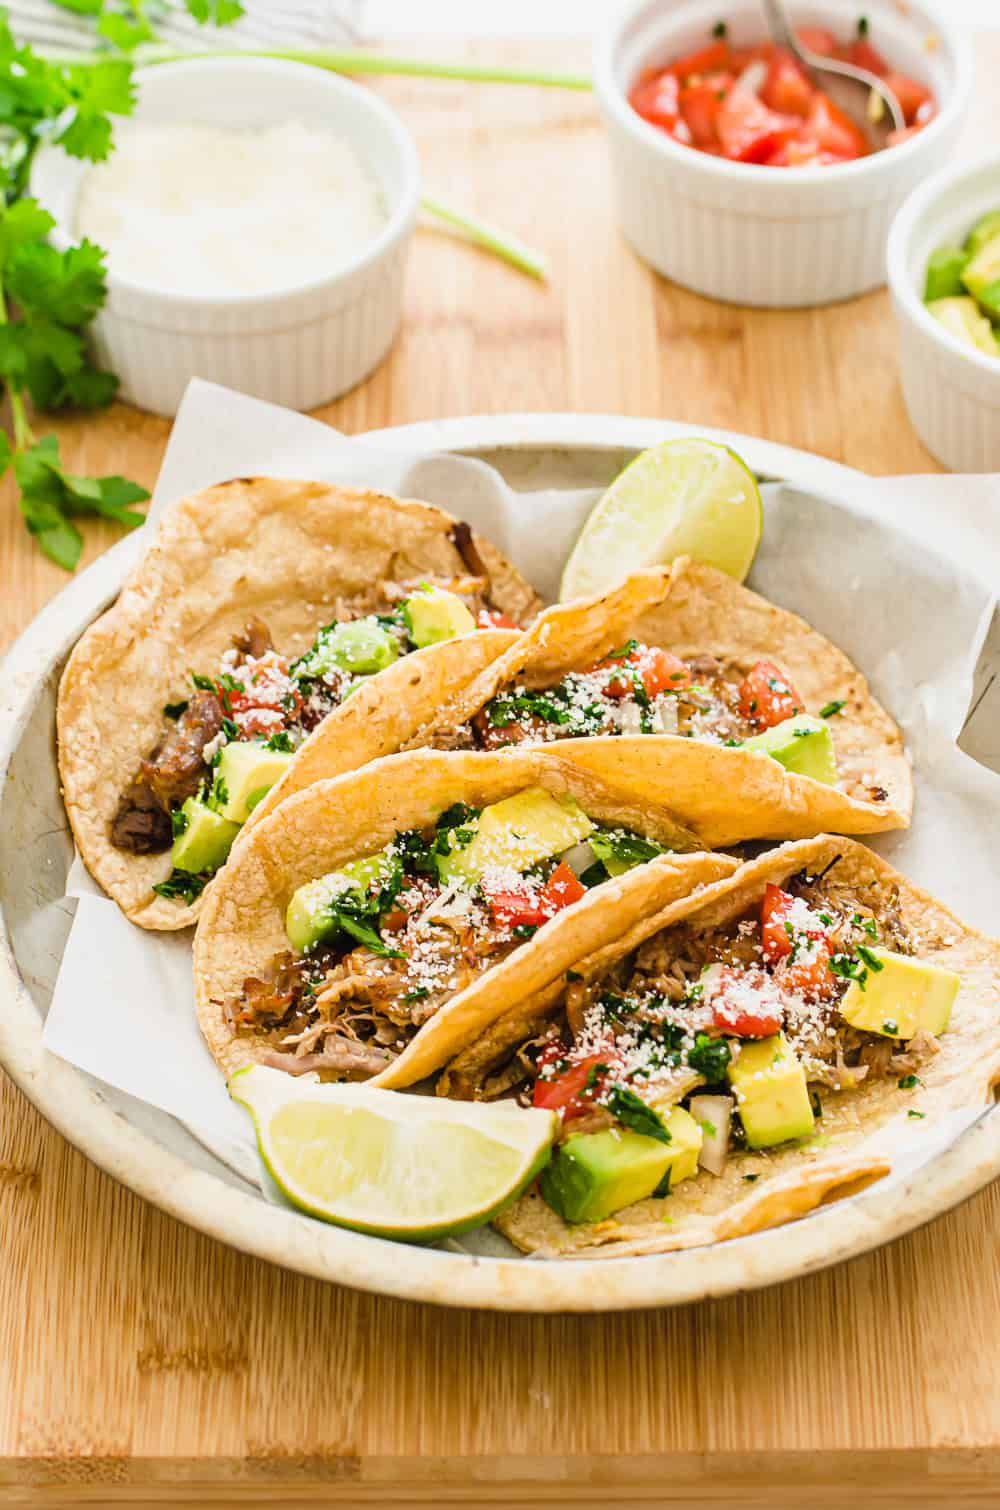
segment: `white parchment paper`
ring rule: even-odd
[[[914,827],[873,841],[876,848],[975,926],[1000,934],[997,855],[1000,850],[1000,776],[956,747],[972,701],[977,664],[976,749],[1000,751],[1000,688],[986,664],[992,644],[1000,671],[1000,633],[995,628],[981,665],[1000,587],[1000,476],[860,479],[849,497],[821,497],[777,483],[765,487],[766,532],[749,584],[777,603],[800,613],[856,661],[904,730],[918,779]],[[45,1047],[106,1083],[179,1118],[231,1165],[256,1179],[256,1162],[247,1120],[233,1104],[200,1035],[194,1011],[189,935],[155,935],[131,925],[76,862],[67,884],[78,904],[44,1033]],[[177,497],[241,474],[317,478],[426,499],[458,515],[492,538],[546,598],[552,598],[569,548],[597,495],[594,490],[514,492],[491,467],[467,457],[389,452],[363,439],[347,439],[321,423],[214,386],[194,382],[179,411],[151,505],[152,521]]]

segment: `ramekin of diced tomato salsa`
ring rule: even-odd
[[[823,87],[820,76],[801,69],[792,52],[767,43],[762,0],[644,0],[624,0],[595,42],[594,88],[608,138],[619,223],[629,243],[656,271],[698,293],[742,305],[793,307],[828,304],[883,285],[886,243],[892,218],[910,192],[950,159],[964,124],[974,81],[970,42],[924,0],[860,0],[865,18],[846,0],[785,0],[791,23],[813,51],[854,60],[881,74],[897,89],[906,124],[889,151],[872,148],[886,140],[892,121],[871,122],[865,111],[876,107],[860,87],[858,119],[845,115]]]
[[[629,92],[630,105],[641,117],[687,147],[733,161],[777,167],[829,166],[856,160],[872,151],[871,134],[836,104],[789,49],[765,40],[737,47],[729,40],[726,22],[718,22],[710,42],[662,66],[646,69]],[[828,27],[801,26],[796,34],[807,52],[855,64],[882,78],[897,99],[906,127],[888,133],[885,145],[896,146],[926,126],[936,113],[936,100],[930,86],[895,69],[870,38],[870,23],[862,17],[852,38],[841,42]],[[865,112],[872,124],[878,123],[885,105],[873,91]]]

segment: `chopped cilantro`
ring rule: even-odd
[[[927,1114],[911,1108],[907,1113],[908,1118],[915,1119],[925,1119]]]
[[[213,782],[207,798],[208,804],[217,810],[222,808],[229,800],[228,788],[223,778],[217,776]]]
[[[405,1003],[425,999],[430,993],[430,989],[426,986],[418,986],[403,994],[402,1001]]]
[[[810,1092],[810,1102],[814,1117],[818,1120],[823,1118],[823,1108],[821,1099],[817,1091],[814,1090]]]
[[[712,27],[712,36],[717,39],[721,40],[726,38],[728,29],[727,24],[724,20],[720,20]]]
[[[338,928],[377,955],[389,958],[406,959],[405,953],[385,945],[376,929],[355,910],[344,905],[340,905],[330,908],[331,919]]]
[[[225,717],[222,720],[222,731],[227,737],[228,741],[239,740],[240,730],[237,724],[231,718]]]
[[[837,699],[829,702],[820,710],[819,717],[827,719],[840,714],[845,705],[845,701]]]
[[[182,900],[190,904],[199,896],[210,878],[209,876],[196,874],[175,868],[166,882],[154,884],[152,890],[162,898]]]
[[[587,841],[596,856],[611,874],[621,874],[624,869],[630,869],[646,862],[665,852],[663,846],[654,841],[624,830],[598,830],[589,835]]]
[[[857,947],[857,953],[859,957],[869,969],[876,973],[881,972],[884,968],[884,962],[866,945],[862,944]]]
[[[695,1037],[694,1046],[688,1051],[687,1059],[689,1066],[704,1077],[707,1083],[714,1084],[721,1083],[725,1078],[725,1073],[731,1059],[731,1051],[728,1041],[724,1038],[714,1038],[700,1031]]]
[[[913,1089],[921,1083],[917,1075],[911,1073],[900,1078],[897,1083],[899,1088],[905,1090]]]
[[[712,1137],[717,1136],[718,1130],[714,1123],[707,1119],[700,1119],[699,1124],[705,1136]]]
[[[175,721],[186,711],[189,706],[188,700],[181,700],[177,702],[164,705],[163,710],[163,714],[169,719]]]
[[[532,938],[537,931],[540,925],[532,924],[517,924],[511,930],[511,934],[513,938],[524,940]]]
[[[172,835],[174,839],[180,837],[187,829],[189,825],[189,815],[179,808],[170,811]]]
[[[662,1178],[651,1194],[651,1199],[666,1199],[671,1193],[671,1180],[672,1168],[668,1167]],[[672,1218],[664,1218],[664,1222],[671,1222]]]
[[[869,35],[870,27],[868,16],[862,15],[858,17],[857,26],[858,37],[865,38]]]
[[[190,674],[192,681],[196,689],[213,692],[217,692],[216,682],[211,678],[191,670]]]
[[[278,730],[266,741],[265,748],[270,751],[288,753],[292,753],[294,747],[292,741],[290,733],[286,730]]]
[[[567,982],[581,982],[584,978],[582,974],[574,970],[567,970],[565,973],[565,978]]]
[[[750,1183],[756,1182],[759,1178],[758,1173],[751,1173],[743,1176],[744,1181]]]
[[[658,1112],[627,1087],[612,1084],[603,1098],[604,1103],[622,1125],[636,1132],[664,1143],[672,1142],[671,1135]]]
[[[882,1025],[882,1031],[886,1034],[893,1036],[898,1035],[898,1024],[896,1020],[892,1019],[886,1019]]]

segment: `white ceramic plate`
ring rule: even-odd
[[[251,1254],[320,1278],[396,1296],[457,1306],[547,1312],[609,1310],[675,1304],[779,1282],[852,1257],[906,1233],[976,1192],[1000,1173],[1000,1116],[986,1110],[913,1177],[884,1184],[786,1227],[707,1248],[641,1258],[549,1263],[407,1247],[343,1231],[269,1204],[171,1117],[105,1087],[41,1049],[41,1034],[72,915],[63,893],[72,847],[58,786],[54,741],[55,696],[61,664],[84,628],[114,597],[143,545],[133,536],[120,542],[53,600],[17,642],[3,668],[0,721],[0,1063],[43,1115],[86,1156],[141,1196],[194,1227]],[[472,453],[495,464],[515,487],[605,485],[635,452],[670,434],[690,433],[690,426],[613,417],[532,415],[461,419],[415,425],[378,434],[384,444]],[[732,433],[704,432],[732,444],[759,473],[820,491],[848,492],[858,474],[803,452]]]

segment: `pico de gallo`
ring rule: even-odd
[[[704,46],[664,66],[647,70],[629,92],[630,105],[641,117],[684,146],[733,161],[776,167],[835,165],[867,156],[872,149],[868,136],[811,78],[792,52],[769,41],[738,47],[730,42],[722,22]],[[895,70],[871,40],[867,21],[862,17],[854,38],[843,44],[825,27],[802,27],[796,33],[802,45],[814,54],[860,65],[883,80],[898,101],[906,126],[887,135],[886,145],[895,146],[923,128],[936,115],[936,98],[926,85]],[[876,123],[885,104],[873,92],[869,104],[869,118]]]
[[[321,628],[307,652],[293,659],[275,647],[268,625],[254,616],[213,667],[187,672],[188,685],[163,710],[163,734],[122,795],[109,829],[115,848],[140,856],[171,851],[172,875],[152,888],[160,896],[190,903],[224,862],[239,829],[281,774],[307,736],[366,681],[412,651],[479,629],[519,627],[490,601],[488,575],[373,584],[369,591],[338,603],[336,619]]]
[[[534,786],[479,810],[458,802],[426,829],[401,832],[385,849],[299,887],[289,902],[285,923],[289,946],[263,975],[245,979],[240,996],[225,1008],[234,1032],[264,1045],[263,1062],[296,1075],[319,1069],[347,1078],[365,1078],[387,1067],[421,1026],[445,1003],[532,938],[559,914],[581,901],[592,888],[660,854],[664,846],[640,833],[595,824],[572,798]]]

